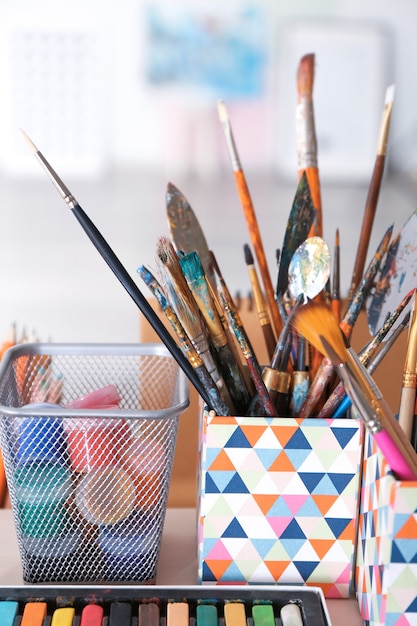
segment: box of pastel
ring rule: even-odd
[[[284,626],[330,626],[331,622],[321,590],[313,587],[307,588],[282,587],[278,588],[265,587],[249,588],[227,586],[217,589],[215,594],[204,588],[195,586],[179,587],[170,587],[123,585],[100,587],[95,586],[57,587],[46,585],[41,587],[28,586],[13,588],[0,588],[0,623],[4,626],[15,626],[23,616],[38,615],[37,620],[29,623],[76,624],[119,626],[245,626],[276,626],[280,623]]]
[[[28,583],[88,583],[119,582],[147,584],[155,580],[178,427],[179,417],[188,405],[188,382],[176,362],[162,344],[80,344],[21,344],[9,350],[2,361],[0,369],[0,429],[2,450],[23,571],[23,580]]]

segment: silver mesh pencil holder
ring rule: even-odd
[[[0,365],[0,424],[1,444],[25,582],[115,582],[152,583],[155,579],[176,442],[179,416],[189,404],[188,382],[182,371],[162,344],[22,344],[8,350]],[[120,398],[119,404],[96,409],[64,408],[68,404],[106,386],[115,386]]]

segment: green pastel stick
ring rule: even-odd
[[[252,608],[252,615],[254,623],[254,626],[275,626],[275,618],[272,604],[268,603],[269,604],[255,604]]]
[[[197,626],[218,626],[218,615],[216,606],[212,604],[198,604],[196,608],[196,622]]]

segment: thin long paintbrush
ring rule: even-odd
[[[296,114],[296,128],[298,163],[299,176],[304,172],[307,176],[316,213],[316,218],[311,228],[310,235],[323,236],[321,192],[318,163],[318,154],[314,112],[313,93],[315,69],[315,54],[308,54],[303,56],[299,64],[297,74],[297,90],[298,96]]]
[[[276,411],[263,381],[261,369],[250,341],[243,324],[240,318],[238,310],[233,301],[232,297],[222,274],[213,251],[210,251],[212,267],[218,284],[217,288],[220,302],[226,317],[228,324],[241,352],[243,358],[248,368],[251,382],[259,396],[259,401],[262,411],[261,415],[276,416]]]
[[[212,345],[217,355],[217,361],[238,415],[246,415],[251,396],[234,354],[229,346],[227,337],[213,301],[203,267],[198,255],[195,251],[179,257],[180,266],[200,311],[206,322]]]
[[[47,173],[51,181],[95,247],[143,314],[189,380],[209,407],[211,407],[211,403],[202,384],[185,355],[183,353],[139,289],[112,249],[63,182],[52,168],[45,158],[25,133],[23,133],[35,156]]]
[[[221,291],[224,297],[223,298],[227,303],[228,308],[231,310],[236,321],[240,328],[239,332],[244,338],[245,343],[249,346],[251,352],[255,357],[255,352],[249,338],[241,319],[238,311],[238,307],[235,305],[228,287],[213,251],[210,251],[210,255],[211,263],[217,284],[217,292]],[[229,320],[227,315],[227,322],[230,328]],[[232,329],[233,336],[235,337],[235,333]],[[222,309],[224,313],[224,308],[222,308]]]
[[[156,259],[161,278],[161,283],[170,304],[176,313],[185,331],[201,357],[207,369],[217,386],[223,399],[233,412],[232,401],[224,380],[212,354],[206,326],[180,267],[178,255],[169,237],[162,236],[157,240]]]
[[[294,324],[297,331],[308,339],[328,359],[332,361],[345,385],[348,393],[365,426],[374,438],[377,445],[380,449],[397,478],[401,480],[417,480],[417,455],[391,410],[373,381],[355,354],[353,350],[346,348],[344,338],[339,326],[330,308],[322,303],[310,302],[297,310],[294,319]]]
[[[392,232],[393,226],[391,225],[385,233],[361,281],[340,322],[340,328],[347,340],[350,339],[354,326],[363,307],[366,298],[373,284],[374,280],[388,247]],[[334,370],[333,365],[330,359],[324,358],[321,363],[311,384],[308,395],[305,402],[300,411],[300,416],[305,417],[312,416],[333,374]]]
[[[190,340],[175,312],[169,303],[161,286],[150,270],[143,266],[140,266],[137,271],[145,283],[154,295],[165,314],[172,327],[175,334],[178,339],[183,350],[211,400],[211,405],[214,411],[219,415],[229,415],[229,409],[222,398],[216,385],[203,362],[201,357]]]
[[[393,105],[395,89],[394,85],[390,85],[386,91],[384,109],[382,117],[378,142],[376,158],[366,201],[361,228],[359,229],[360,234],[352,276],[348,299],[349,301],[361,279],[364,267],[374,220],[385,166],[388,139]]]
[[[333,272],[331,290],[331,304],[333,312],[336,318],[340,321],[341,313],[340,290],[340,244],[339,229],[336,229],[334,250],[333,265]]]
[[[276,343],[267,306],[259,280],[256,268],[254,264],[254,259],[250,248],[248,244],[244,244],[244,254],[250,280],[255,304],[267,351],[269,359],[271,360],[275,349]]]
[[[407,329],[408,327],[410,316],[410,312],[408,312],[400,323],[392,332],[388,340],[384,343],[380,349],[372,359],[367,367],[369,374],[372,375],[380,364],[403,331]],[[351,405],[351,401],[344,391],[343,385],[341,384],[343,388],[343,398],[332,415],[333,418],[346,417],[348,411]]]
[[[246,339],[240,319],[236,315],[236,311],[221,289],[219,289],[219,297],[226,314],[229,324],[234,333],[243,355],[248,366],[249,371],[259,398],[259,402],[262,409],[261,415],[271,416],[272,417],[277,416],[277,412],[262,378],[262,373],[255,355]]]
[[[367,368],[370,373],[369,365],[381,344],[403,311],[410,301],[413,295],[415,290],[412,290],[401,302],[394,312],[388,318],[381,328],[364,348],[360,351],[359,356],[362,364]],[[338,408],[345,395],[342,382],[334,390],[327,400],[318,414],[321,418],[333,417],[335,412]]]
[[[244,172],[239,157],[226,107],[223,101],[218,101],[218,114],[223,128],[235,178],[238,193],[252,244],[258,264],[273,325],[275,334],[278,337],[282,329],[282,322],[275,299],[274,290],[270,276],[259,227],[251,197]]]

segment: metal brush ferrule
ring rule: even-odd
[[[61,179],[60,178],[53,169],[48,162],[38,150],[35,154],[35,156],[42,165],[51,181],[69,208],[72,209],[79,204],[78,202]]]
[[[315,127],[313,101],[308,98],[304,98],[299,101],[296,110],[296,119],[298,155],[298,169],[302,170],[310,167],[314,168],[318,167],[316,134]]]
[[[291,381],[291,374],[285,371],[280,371],[267,367],[265,367],[262,373],[262,378],[264,382],[267,389],[281,393],[287,394],[289,390]]]
[[[226,143],[229,153],[231,161],[233,171],[237,171],[242,169],[241,163],[239,157],[234,138],[230,123],[226,122],[224,123],[225,137]]]

